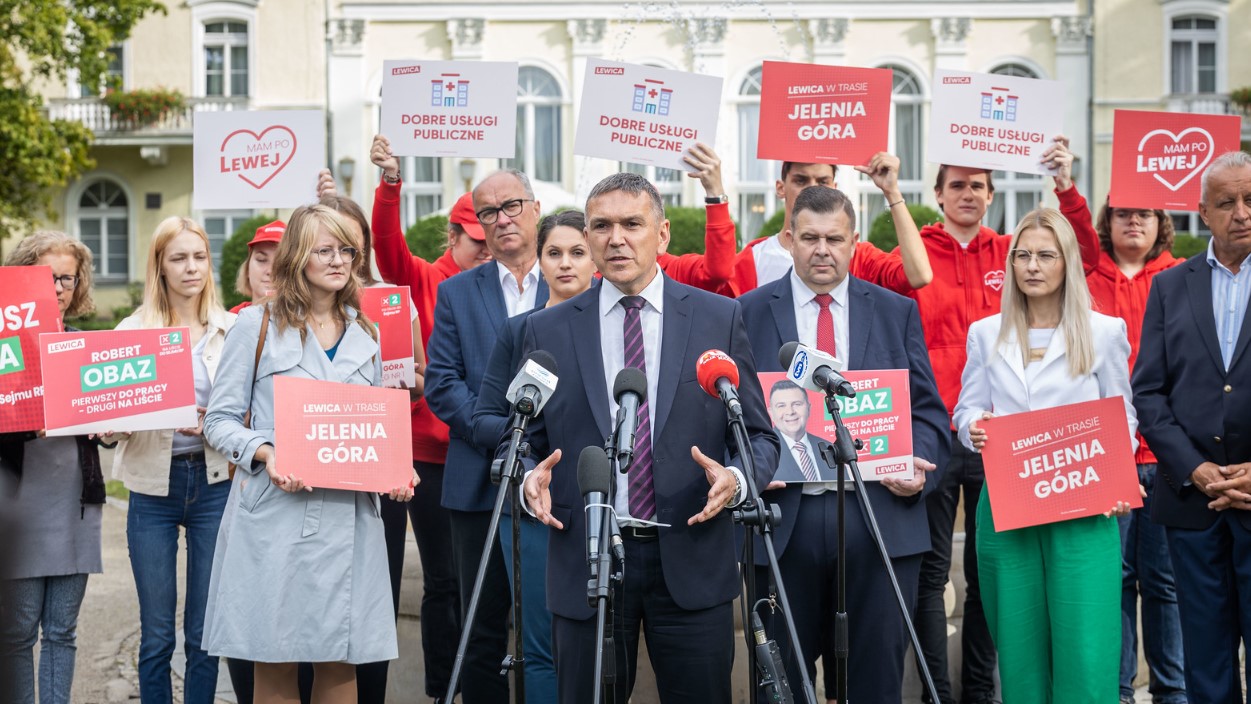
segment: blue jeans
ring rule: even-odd
[[[172,702],[171,659],[176,644],[177,574],[177,555],[179,527],[185,528],[187,552],[186,593],[184,607],[184,629],[186,664],[183,701],[187,704],[213,704],[216,688],[219,659],[209,656],[202,646],[202,640],[209,582],[219,526],[229,492],[230,481],[208,485],[204,454],[195,453],[172,458],[168,496],[162,497],[131,492],[127,522],[128,547],[138,595],[141,631],[138,666],[141,699],[144,704],[168,704]]]
[[[20,704],[33,704],[35,700],[35,683],[33,661],[33,648],[37,640],[41,643],[39,670],[39,699],[42,704],[69,704],[75,666],[77,621],[88,578],[87,574],[68,575],[0,581],[0,669],[0,681],[8,692],[0,698]],[[42,626],[42,639],[38,635]]]
[[[555,702],[557,698],[557,683],[552,651],[552,615],[546,604],[546,572],[548,537],[548,528],[523,512],[521,520],[522,602],[525,667],[525,692],[527,700],[539,702]],[[500,522],[499,539],[508,576],[512,580],[512,525],[510,516],[503,515]]]
[[[1137,626],[1138,598],[1142,599],[1143,641],[1149,673],[1149,688],[1154,704],[1186,704],[1182,638],[1173,568],[1163,527],[1149,519],[1157,468],[1156,464],[1142,464],[1138,466],[1139,480],[1147,489],[1144,506],[1119,519],[1122,544],[1123,569],[1122,604],[1122,653],[1120,673],[1120,691],[1122,696],[1134,697],[1133,681],[1137,673]]]

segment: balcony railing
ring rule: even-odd
[[[1227,94],[1173,94],[1167,98],[1169,111],[1203,114],[1212,114],[1247,115],[1247,111],[1244,107],[1232,102]]]
[[[50,99],[46,107],[49,118],[80,122],[99,136],[136,135],[192,134],[192,115],[197,112],[210,112],[248,110],[248,99],[244,97],[215,97],[187,98],[185,106],[181,109],[169,112],[160,119],[143,125],[115,116],[106,104],[99,98]]]

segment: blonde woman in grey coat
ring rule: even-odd
[[[245,309],[225,345],[221,367],[205,421],[205,436],[238,467],[219,535],[211,580],[204,639],[210,654],[255,661],[255,702],[298,702],[296,662],[315,664],[313,702],[356,702],[355,665],[397,658],[396,634],[378,495],[369,493],[306,487],[300,479],[301,467],[282,464],[274,443],[274,378],[279,375],[365,385],[381,385],[381,372],[374,326],[358,312],[359,283],[351,272],[361,247],[339,214],[323,206],[305,206],[294,212],[276,254],[273,273],[276,293],[268,304]],[[265,310],[269,311],[268,330],[254,376],[255,354]],[[389,493],[395,500],[410,500],[416,480]],[[242,422],[250,409],[250,429]]]

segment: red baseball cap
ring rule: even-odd
[[[459,224],[471,238],[480,241],[485,239],[484,231],[477,218],[472,199],[471,193],[465,193],[454,204],[449,215],[449,222]]]
[[[285,232],[286,224],[280,220],[276,220],[260,227],[256,231],[254,238],[248,244],[249,248],[261,243],[271,242],[274,243],[279,243],[284,232]]]

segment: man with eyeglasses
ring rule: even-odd
[[[540,205],[524,172],[504,169],[487,177],[472,190],[475,212],[494,260],[445,280],[439,286],[428,350],[425,398],[433,413],[449,426],[449,444],[445,468],[442,503],[450,513],[452,550],[460,588],[462,612],[468,607],[487,533],[496,490],[488,475],[494,448],[481,448],[472,441],[472,414],[489,358],[504,323],[510,317],[546,304],[548,291],[539,270],[536,244]],[[461,677],[461,691],[465,704],[508,701],[508,678],[500,676],[500,664],[508,651],[507,624],[512,595],[499,542],[491,546],[491,555]],[[545,532],[531,521],[522,518],[522,551],[526,554],[545,551]],[[527,675],[545,659],[550,664],[550,653],[534,652],[531,629],[527,628]],[[544,608],[544,604],[527,603],[526,612]],[[501,535],[512,534],[506,524],[502,524]]]
[[[981,224],[994,198],[993,174],[985,169],[943,164],[939,168],[934,193],[944,220],[921,229],[921,236],[935,276],[929,285],[906,294],[916,299],[937,384],[949,414],[958,401],[969,327],[978,320],[999,313],[1010,239]],[[944,594],[951,566],[954,523],[961,492],[964,496],[964,573],[967,585],[962,626],[961,704],[993,703],[996,654],[981,606],[975,540],[976,508],[985,477],[980,455],[967,450],[953,432],[951,457],[937,489],[926,497],[932,547],[922,560],[916,625],[924,657],[933,678],[941,704],[955,704],[948,674],[946,613]],[[1071,180],[1072,155],[1065,136],[1057,136],[1041,158],[1054,172],[1055,187],[1063,211],[1070,209],[1074,198],[1081,198]],[[1088,272],[1098,259],[1099,244],[1092,234],[1076,231]]]

